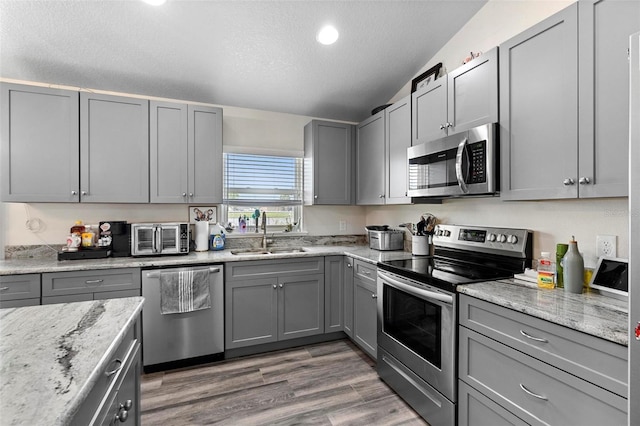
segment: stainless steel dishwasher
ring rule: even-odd
[[[210,265],[201,267],[142,270],[142,294],[145,298],[142,314],[143,367],[146,372],[178,367],[222,358],[224,350],[224,276],[223,265]],[[210,308],[185,313],[161,314],[161,288],[160,277],[162,273],[193,271],[208,270],[209,287],[211,304]]]

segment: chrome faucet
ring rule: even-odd
[[[266,212],[262,211],[262,228],[263,232],[262,245],[262,249],[266,251],[267,245],[267,238],[266,234],[267,230],[267,217]]]

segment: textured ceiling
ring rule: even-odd
[[[485,0],[353,1],[204,1],[170,0],[163,6],[154,7],[137,0],[96,0],[56,1],[0,0],[0,77],[187,100],[359,122],[370,115],[371,110],[391,99],[484,4]],[[325,23],[333,23],[341,33],[338,42],[330,47],[315,42],[315,33]]]

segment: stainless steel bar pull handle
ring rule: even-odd
[[[523,384],[519,384],[520,388],[525,392],[530,395],[536,398],[547,401],[548,399],[548,398],[542,395],[537,394],[532,392],[526,388]]]
[[[152,272],[147,272],[146,275],[149,278],[159,278],[160,276],[161,271],[150,271]],[[220,272],[220,268],[218,267],[210,267],[209,270],[210,273],[218,273]]]
[[[101,279],[96,279],[94,280],[86,280],[85,283],[89,285],[95,284],[99,284],[103,282],[105,280]]]
[[[520,330],[520,333],[525,337],[532,340],[545,343],[548,343],[548,340],[543,338],[540,338],[532,336],[524,331],[525,330]]]

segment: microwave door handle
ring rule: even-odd
[[[466,147],[469,139],[465,138],[459,143],[457,151],[455,167],[456,171],[456,175],[458,184],[463,193],[468,193],[469,191],[467,185],[465,181],[464,171],[462,170],[463,162],[463,157],[466,153]]]
[[[154,226],[154,237],[153,252],[155,253],[159,253],[162,246],[162,231],[160,226],[156,226],[155,228]]]

